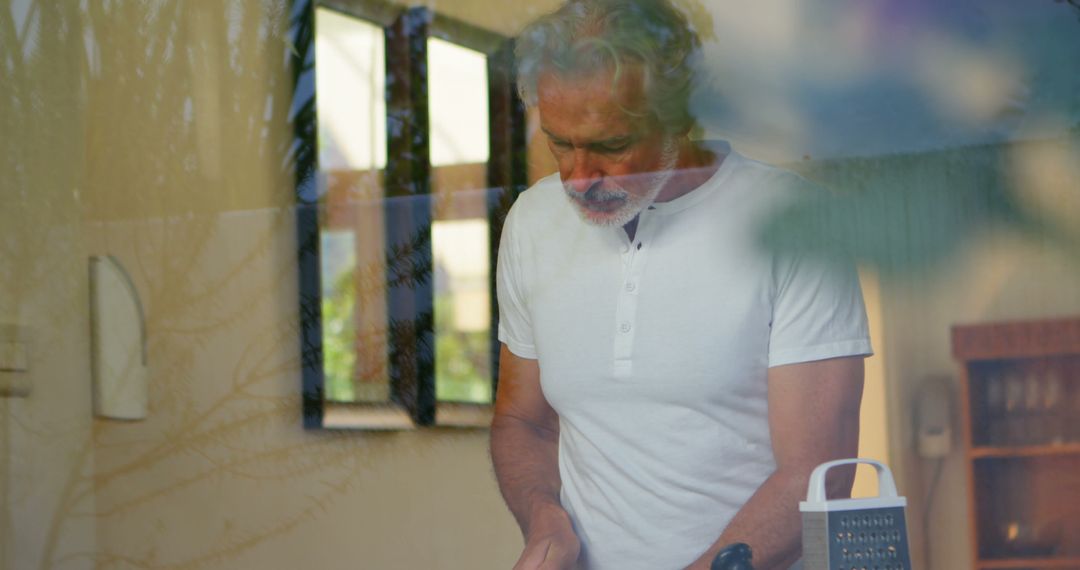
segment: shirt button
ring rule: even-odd
[[[626,322],[624,322],[620,327],[620,331],[624,333],[628,333],[631,329],[632,328],[630,323]]]
[[[628,292],[633,292],[636,288],[636,287],[635,283],[631,282],[627,282],[625,286],[625,290]]]

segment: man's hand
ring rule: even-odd
[[[580,544],[568,515],[562,508],[554,505],[549,505],[538,508],[532,519],[523,552],[512,570],[572,570],[576,565],[580,550]]]

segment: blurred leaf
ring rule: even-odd
[[[852,256],[859,264],[872,267],[883,273],[917,273],[931,270],[972,240],[977,240],[986,229],[1011,229],[1070,248],[1065,232],[1023,208],[1007,181],[1005,145],[989,145],[916,154],[826,161],[799,168],[807,175],[841,191],[836,193],[809,192],[768,220],[761,232],[762,243],[774,251],[826,256],[839,255]]]

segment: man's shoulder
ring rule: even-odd
[[[568,206],[568,201],[565,197],[562,184],[558,173],[554,173],[537,181],[517,197],[508,216],[508,223],[520,224],[539,223],[548,223],[553,216],[557,218],[565,217],[564,209]]]
[[[760,192],[770,193],[779,197],[808,192],[819,192],[823,189],[817,184],[807,179],[800,174],[790,169],[732,153],[737,165],[736,171],[738,179]]]
[[[538,180],[518,196],[517,203],[524,203],[536,205],[545,205],[561,197],[563,190],[563,186],[560,177],[558,173],[553,173]]]
[[[732,174],[723,182],[730,186],[728,191],[736,195],[739,202],[752,209],[762,209],[766,211],[784,207],[811,197],[819,197],[827,193],[824,187],[787,168],[763,162],[733,152],[724,160],[731,160]]]

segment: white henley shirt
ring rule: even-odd
[[[672,201],[656,204],[641,214],[633,242],[622,229],[585,224],[566,197],[557,174],[543,179],[520,196],[506,220],[498,259],[499,339],[518,357],[539,360],[543,393],[560,418],[559,467],[562,480],[561,500],[581,540],[583,566],[592,570],[682,569],[702,554],[719,536],[732,517],[775,468],[767,420],[766,375],[768,367],[871,352],[863,302],[853,265],[774,255],[758,246],[762,221],[802,192],[821,191],[794,174],[731,153],[706,184]]]

